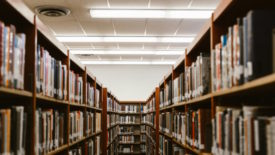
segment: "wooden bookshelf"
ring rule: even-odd
[[[34,155],[35,149],[35,135],[39,133],[35,133],[35,112],[37,108],[47,108],[56,109],[64,112],[66,118],[64,123],[65,135],[64,144],[61,146],[45,154],[53,155],[54,154],[68,154],[69,149],[71,146],[86,142],[91,138],[101,135],[102,132],[98,132],[90,135],[85,135],[84,130],[84,137],[76,141],[69,143],[69,114],[71,110],[80,110],[85,113],[87,110],[95,112],[96,111],[101,113],[101,108],[91,107],[87,106],[85,95],[86,93],[86,87],[83,86],[83,104],[76,104],[68,100],[62,100],[46,96],[36,92],[36,76],[37,72],[35,68],[35,64],[37,44],[39,44],[49,51],[50,55],[57,60],[60,60],[67,68],[72,70],[76,73],[80,73],[83,78],[83,84],[87,82],[87,76],[98,88],[102,88],[102,84],[96,81],[95,77],[86,73],[86,68],[77,60],[71,55],[70,55],[68,50],[59,42],[58,42],[49,30],[31,10],[20,0],[7,0],[0,2],[0,20],[7,24],[13,24],[16,28],[17,32],[25,33],[27,38],[26,42],[25,67],[24,90],[20,90],[2,87],[0,87],[0,100],[6,100],[11,99],[15,102],[19,101],[30,110],[28,110],[27,136],[26,147],[26,154]],[[67,88],[69,88],[70,82],[66,82]],[[13,105],[17,105],[16,103],[10,102]]]
[[[211,57],[212,51],[217,43],[220,43],[221,35],[227,34],[228,27],[236,23],[236,18],[246,16],[247,12],[254,9],[275,9],[275,1],[268,0],[264,2],[262,2],[255,0],[250,1],[248,0],[222,0],[213,13],[212,17],[205,23],[201,30],[191,44],[185,49],[185,54],[180,57],[170,72],[166,74],[159,84],[160,91],[166,87],[166,83],[171,79],[173,80],[178,77],[180,73],[185,73],[185,68],[191,65],[199,54],[201,52],[209,53]],[[275,78],[275,73],[272,74],[267,75],[241,85],[235,86],[227,89],[221,90],[215,92],[211,90],[208,93],[198,97],[173,103],[171,105],[160,107],[159,112],[171,112],[172,116],[177,112],[186,112],[190,109],[198,109],[203,108],[210,109],[212,118],[214,118],[216,113],[216,106],[240,107],[245,103],[251,103],[248,105],[266,105],[265,102],[268,102],[273,105]],[[211,154],[210,152],[198,150],[188,145],[184,145],[170,134],[159,131],[159,134],[163,135],[166,138],[172,140],[172,143],[183,148],[192,154]],[[172,123],[172,131],[173,129],[173,121]]]

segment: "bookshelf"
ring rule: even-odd
[[[21,0],[6,0],[0,2],[0,21],[7,26],[13,25],[16,29],[16,34],[23,33],[26,35],[25,48],[25,54],[23,58],[25,61],[23,79],[24,87],[18,89],[16,84],[6,86],[1,83],[0,92],[0,98],[3,103],[0,109],[12,109],[15,107],[23,107],[27,117],[26,121],[27,126],[23,129],[26,135],[24,135],[24,148],[25,154],[33,155],[41,151],[45,154],[51,155],[58,154],[68,154],[75,149],[87,155],[88,149],[92,149],[93,153],[100,154],[100,150],[96,149],[96,145],[98,145],[102,132],[101,130],[95,130],[96,126],[96,116],[100,116],[102,112],[102,84],[82,65],[70,53],[62,44],[57,41],[53,35],[49,32],[47,28],[25,5]],[[40,86],[44,79],[38,77],[43,70],[38,66],[37,62],[45,62],[38,58],[38,51],[43,50],[47,50],[52,62],[60,62],[63,67],[62,69],[68,71],[63,73],[59,72],[62,77],[62,88],[57,86],[53,83],[49,83],[44,87],[49,90],[53,93],[47,93],[45,89],[40,90]],[[59,135],[63,139],[56,137],[48,137],[49,148],[38,149],[39,141],[39,136],[45,134],[38,131],[40,121],[48,122],[44,118],[45,115],[52,121],[56,122],[54,129],[55,133],[48,132],[55,136]],[[82,121],[81,125],[77,130],[79,137],[72,140],[70,135],[72,119],[70,116],[71,111],[81,113],[82,117]],[[70,70],[77,74],[82,78],[79,83],[78,92],[80,94],[77,98],[78,101],[69,97],[76,94],[71,93],[69,88],[71,87],[72,83],[69,78],[69,72]],[[93,98],[93,102],[99,105],[89,105],[86,97],[87,93],[86,86],[87,81],[95,90],[99,90],[99,94]],[[86,113],[90,113],[95,118],[89,122],[91,129],[88,128]],[[87,145],[93,140],[93,145]],[[11,15],[6,15],[7,11]],[[57,91],[55,92],[53,91],[54,87]],[[60,92],[58,97],[57,90]],[[57,76],[58,73],[53,74]],[[8,151],[9,149],[2,151]],[[51,87],[46,88],[51,85]],[[98,113],[98,115],[93,114]],[[55,142],[57,140],[60,142]]]
[[[274,73],[263,74],[253,79],[243,82],[241,82],[229,87],[216,90],[212,86],[217,84],[212,74],[209,75],[209,81],[208,90],[204,92],[200,92],[200,90],[190,90],[195,92],[191,96],[185,95],[185,91],[186,84],[184,81],[188,72],[188,67],[192,66],[197,60],[199,55],[209,55],[210,59],[215,53],[216,45],[221,42],[221,36],[228,33],[228,27],[232,26],[237,23],[237,18],[249,18],[247,13],[251,10],[262,9],[267,11],[274,10],[274,1],[264,1],[266,2],[239,0],[222,0],[214,12],[211,19],[207,20],[200,32],[181,57],[173,67],[171,71],[166,75],[159,85],[160,93],[160,105],[159,110],[160,114],[170,112],[171,114],[171,133],[159,130],[160,146],[166,145],[174,152],[180,153],[201,154],[218,154],[223,152],[230,151],[227,147],[223,148],[219,146],[215,147],[216,144],[220,145],[221,141],[216,141],[215,137],[207,137],[213,141],[204,141],[204,148],[191,143],[192,135],[188,137],[188,128],[180,132],[180,136],[176,133],[178,126],[174,124],[178,118],[182,118],[184,126],[188,126],[190,115],[194,115],[196,120],[201,115],[205,116],[204,112],[207,111],[208,115],[207,118],[211,118],[211,120],[202,119],[209,124],[212,130],[204,126],[202,134],[205,136],[206,133],[213,136],[218,136],[212,133],[215,125],[220,126],[225,123],[218,123],[213,124],[213,121],[223,118],[224,122],[228,124],[228,117],[230,118],[231,113],[235,113],[232,119],[236,120],[236,113],[240,111],[245,113],[238,117],[247,121],[249,118],[246,113],[254,110],[258,112],[266,108],[274,109],[274,98],[272,95],[274,91]],[[184,75],[182,84],[180,80],[172,83],[172,102],[167,106],[165,96],[165,90],[169,84],[170,80],[174,81],[179,78],[182,73]],[[264,146],[259,150],[255,150],[253,145],[244,142],[245,147],[244,151],[249,154],[259,153],[264,154],[272,151]],[[258,118],[262,116],[267,117],[265,121],[270,120],[274,116],[274,112],[269,112],[267,110],[265,114],[255,114],[256,123],[263,120]],[[227,145],[231,143],[225,135],[223,142]],[[254,134],[244,137],[254,140]],[[176,89],[177,85],[183,85],[184,89]],[[251,125],[252,130],[260,128],[255,125]],[[174,100],[175,94],[183,98]],[[237,151],[233,148],[239,146],[232,146],[232,152]],[[266,133],[261,136],[272,137]],[[209,73],[215,69],[211,66]],[[268,19],[262,16],[264,22]],[[259,140],[258,145],[264,142]],[[234,137],[233,133],[227,135]],[[165,153],[160,150],[160,155]],[[265,35],[270,38],[268,32]],[[211,58],[210,63],[214,62]],[[260,55],[268,54],[267,52]],[[228,130],[232,129],[231,125]],[[220,132],[227,132],[225,131],[217,131]],[[188,87],[195,87],[193,85]],[[248,109],[252,107],[253,110]],[[262,127],[268,127],[268,125]]]

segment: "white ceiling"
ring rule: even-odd
[[[207,20],[199,19],[92,19],[89,13],[89,9],[95,8],[114,9],[124,8],[125,9],[194,9],[214,9],[220,0],[24,0],[27,5],[33,10],[38,6],[45,5],[56,5],[66,7],[70,9],[72,13],[68,16],[62,17],[48,17],[39,15],[39,17],[50,29],[56,36],[173,36],[196,35],[205,22]],[[189,44],[169,43],[64,43],[65,46],[71,49],[79,49],[83,48],[88,49],[98,49],[102,50],[106,49],[141,50],[184,50]],[[105,55],[81,56],[77,55],[81,58],[95,60],[115,60],[119,59],[128,60],[138,60],[142,59],[150,61],[151,60],[171,60],[176,61],[179,56],[145,56],[139,55],[131,56]]]

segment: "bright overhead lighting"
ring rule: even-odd
[[[81,37],[69,36],[57,36],[59,37],[55,37],[61,42],[68,42],[66,43],[73,42],[84,42],[97,43],[101,42],[113,43],[117,43],[121,42],[126,43],[189,43],[193,41],[194,37],[195,36],[179,36],[169,37],[171,36],[165,37],[152,37],[148,36],[132,37],[109,37],[96,37],[90,36],[84,37],[86,36]]]
[[[175,61],[100,61],[82,60],[81,63],[85,65],[174,65],[175,63]]]
[[[161,10],[151,9],[153,10],[147,9],[133,9],[129,10],[125,9],[90,9],[90,14],[92,18],[148,18],[169,19],[206,19],[210,18],[213,11],[211,10]]]
[[[69,51],[73,54],[79,55],[84,54],[102,55],[180,55],[184,54],[184,50],[180,51],[154,51],[136,50],[103,50],[83,50],[79,49],[77,50],[71,50]]]

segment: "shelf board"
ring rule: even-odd
[[[130,123],[128,124],[124,123],[120,123],[117,125],[126,126],[138,126],[142,124],[139,123]]]
[[[122,112],[118,112],[119,115],[138,115],[142,114],[138,112],[139,113],[133,113],[129,112],[131,113]]]
[[[165,133],[161,131],[159,131],[159,133],[166,137],[170,139],[173,139],[172,135]]]
[[[44,101],[56,103],[61,104],[68,105],[69,103],[69,102],[65,100],[61,100],[51,97],[45,96],[41,94],[37,94],[36,97],[38,100],[43,100]]]
[[[98,111],[102,111],[102,109],[95,107],[91,107],[93,106],[86,105],[86,108]]]
[[[28,91],[16,89],[1,87],[0,88],[0,94],[1,94],[0,96],[6,97],[9,96],[13,97],[14,96],[26,97],[30,98],[32,97],[32,93]]]
[[[159,109],[159,111],[162,111],[167,110],[172,108],[172,105],[168,105],[170,106],[166,106]]]
[[[141,125],[144,125],[149,126],[154,129],[156,128],[152,125],[148,123],[141,123]]]
[[[175,143],[183,148],[187,149],[191,151],[196,154],[201,155],[213,155],[210,153],[201,151],[195,148],[193,148],[185,144],[183,144],[175,139],[175,138],[172,139],[173,143]]]
[[[114,124],[116,125],[112,125],[106,129],[108,129],[108,130],[113,128],[114,127],[115,127],[120,124]]]
[[[70,147],[77,144],[82,142],[86,140],[88,138],[86,137],[79,139],[73,142],[69,143],[69,147]]]
[[[119,142],[119,145],[140,145],[142,143],[140,142]]]
[[[53,155],[63,151],[67,149],[68,149],[68,144],[64,144],[66,145],[63,145],[45,154],[48,155]]]
[[[126,135],[132,135],[137,136],[142,134],[140,133],[120,133],[117,135],[122,136],[126,136],[124,135],[128,136]]]
[[[73,102],[71,102],[70,105],[71,106],[83,108],[84,108],[88,107],[84,104],[81,104]]]
[[[107,111],[107,113],[120,114],[118,112],[112,111]]]

